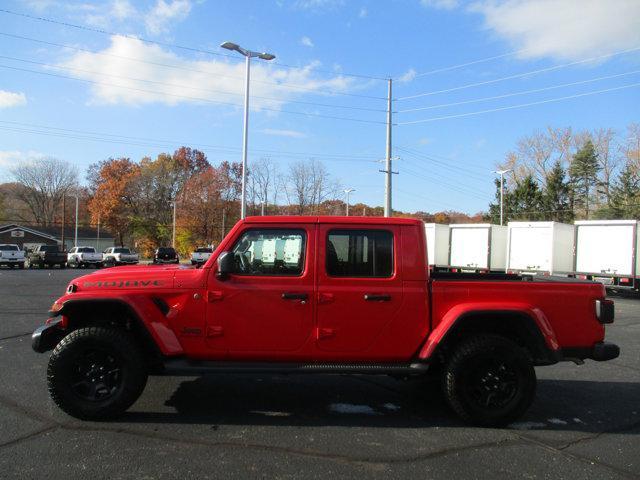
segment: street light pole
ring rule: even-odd
[[[250,76],[250,59],[256,57],[265,60],[273,60],[275,55],[263,52],[261,53],[245,49],[234,43],[230,42],[223,42],[220,47],[230,50],[235,51],[245,56],[245,88],[244,111],[243,149],[242,158],[242,177],[241,200],[241,219],[246,218],[246,194],[247,172],[248,126],[249,120],[249,98]]]
[[[504,174],[505,174],[511,171],[511,169],[504,169],[506,170],[501,170],[493,172],[500,175],[500,224],[502,227],[503,223],[503,211],[504,183]]]
[[[72,194],[71,196],[75,198],[75,224],[74,243],[74,247],[77,247],[78,231],[78,217],[79,203],[79,199],[77,194]],[[64,249],[64,244],[63,247]]]
[[[345,189],[344,192],[346,196],[346,216],[349,216],[349,204],[350,194],[356,190],[351,188],[349,189]]]
[[[173,203],[173,220],[172,241],[172,246],[175,250],[176,232],[176,216],[177,196],[172,203]]]
[[[99,251],[100,249],[99,245],[100,237],[100,213],[98,213],[97,228],[97,229],[96,250]]]

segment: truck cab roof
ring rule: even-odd
[[[316,223],[320,224],[324,224],[328,223],[332,224],[367,225],[423,225],[423,221],[418,219],[389,217],[345,216],[252,216],[245,219],[244,223],[263,223],[285,224],[283,223],[293,224],[297,223],[302,224]]]

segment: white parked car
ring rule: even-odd
[[[191,265],[201,264],[205,263],[210,257],[213,251],[213,249],[209,247],[197,247],[195,251],[191,255]]]
[[[127,247],[109,247],[103,253],[103,262],[104,266],[132,265],[139,263],[139,256]]]
[[[18,245],[12,244],[0,244],[0,266],[4,265],[10,268],[14,268],[16,266],[21,269],[24,268],[25,260],[24,252],[20,249]]]
[[[83,246],[78,246],[72,248],[67,255],[67,266],[71,268],[76,268],[89,266],[98,267],[102,267],[103,257],[102,253],[96,252],[95,247]]]

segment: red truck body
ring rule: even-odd
[[[154,348],[165,364],[172,358],[192,361],[263,364],[296,364],[339,365],[420,365],[441,357],[469,332],[481,332],[506,336],[528,350],[533,364],[550,364],[567,358],[577,361],[587,358],[603,360],[617,357],[617,347],[604,342],[605,324],[613,320],[613,307],[601,284],[565,279],[529,279],[507,275],[448,274],[429,276],[423,222],[411,219],[356,217],[251,217],[238,223],[201,268],[178,266],[127,266],[108,269],[73,279],[65,295],[54,302],[49,325],[34,333],[34,349],[41,352],[54,347],[64,333],[79,327],[95,311],[122,312],[134,326],[127,327]],[[302,238],[301,257],[297,258],[300,274],[220,274],[222,257],[255,231],[294,232],[298,242]],[[332,275],[327,272],[337,253],[328,238],[333,234],[347,234],[351,231],[364,231],[381,246],[390,238],[391,265],[382,265],[390,274],[380,276]],[[345,236],[351,250],[361,240]]]

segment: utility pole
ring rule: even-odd
[[[97,228],[97,229],[96,250],[99,251],[100,249],[99,245],[100,237],[100,213],[98,213]]]
[[[500,224],[502,227],[503,223],[503,211],[504,183],[504,174],[505,174],[511,171],[511,169],[504,169],[506,170],[501,170],[493,172],[500,175]]]
[[[65,222],[66,224],[65,213],[66,209],[65,202],[65,196],[63,193],[62,202],[62,225],[61,234],[62,250],[64,251],[66,247],[65,246]]]
[[[349,216],[349,206],[350,194],[355,191],[355,189],[349,188],[350,189],[345,189],[344,192],[346,196],[346,216]]]
[[[261,216],[265,216],[265,201],[263,201],[265,200],[261,201]]]
[[[77,247],[78,231],[78,217],[79,203],[79,199],[77,194],[73,195],[73,193],[71,196],[75,197],[75,226],[74,243],[74,247]],[[64,245],[63,243],[63,247],[64,249]]]
[[[226,209],[223,209],[222,213],[222,217],[221,236],[221,241],[224,239],[226,231],[225,227],[226,217]]]
[[[388,217],[392,216],[392,160],[391,156],[392,148],[392,79],[388,78],[388,91],[387,114],[386,146],[386,155],[385,170],[383,171],[385,174],[385,195],[384,216]]]

